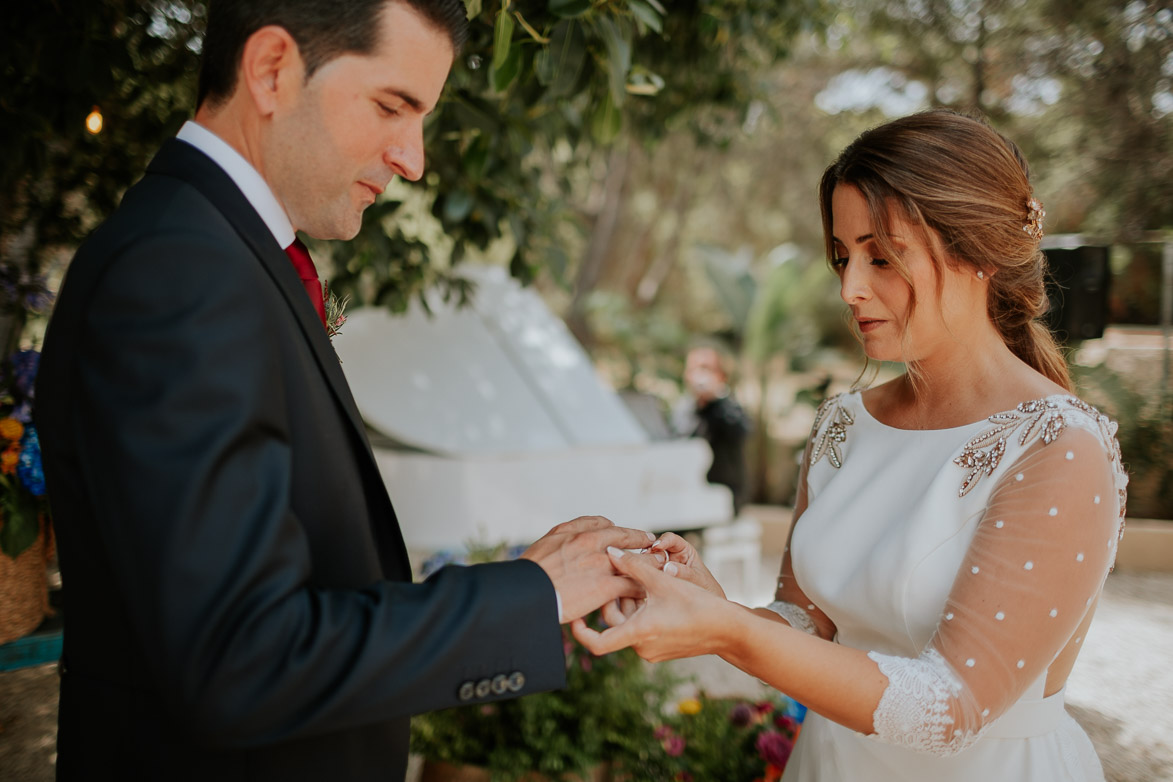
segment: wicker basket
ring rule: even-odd
[[[0,644],[23,637],[34,631],[51,611],[48,600],[47,562],[52,555],[51,531],[47,537],[43,530],[34,543],[14,560],[0,552]]]

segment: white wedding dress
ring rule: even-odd
[[[1087,736],[1064,709],[1062,688],[1114,556],[1122,525],[1126,480],[1114,434],[1117,425],[1078,398],[1062,395],[1034,401],[967,426],[937,430],[901,430],[878,422],[865,408],[858,391],[833,397],[820,408],[804,464],[805,507],[795,525],[774,610],[808,633],[833,621],[836,642],[868,652],[889,683],[874,713],[875,735],[864,735],[809,712],[783,782],[916,780],[981,782],[1103,780],[1103,770]],[[1057,671],[1051,694],[1044,691],[1049,669]]]

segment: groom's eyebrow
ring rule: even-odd
[[[401,100],[416,112],[429,113],[423,101],[408,92],[392,87],[384,87],[379,90],[382,93]]]

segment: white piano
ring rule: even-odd
[[[600,381],[583,349],[533,290],[523,288],[499,268],[473,267],[464,272],[478,284],[473,305],[460,310],[433,296],[430,318],[417,303],[402,317],[374,307],[353,311],[334,343],[358,405],[369,428],[378,464],[393,499],[412,559],[470,544],[530,543],[554,525],[580,515],[600,514],[620,524],[652,530],[705,528],[727,523],[732,515],[731,495],[725,487],[709,485],[704,478],[713,455],[703,440],[653,440],[614,392]]]

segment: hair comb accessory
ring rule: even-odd
[[[1043,223],[1043,219],[1046,214],[1043,208],[1043,204],[1036,198],[1032,197],[1027,201],[1028,212],[1026,224],[1022,227],[1024,232],[1037,242],[1044,236]]]

